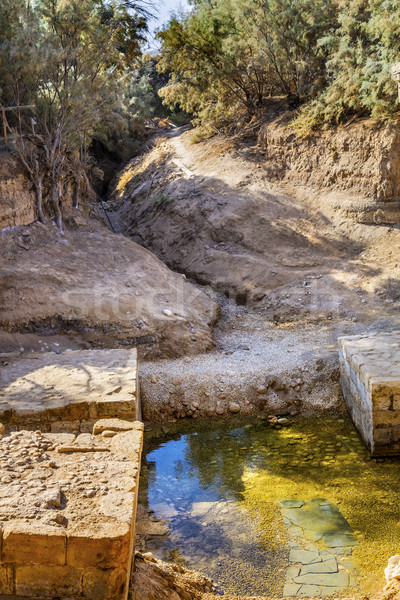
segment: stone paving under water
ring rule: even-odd
[[[283,593],[284,597],[298,596],[313,597],[337,594],[349,587],[354,587],[356,582],[353,573],[356,567],[351,559],[353,547],[358,545],[358,541],[347,521],[334,503],[327,499],[321,498],[315,498],[308,502],[300,500],[285,500],[281,501],[283,521],[288,528],[289,536],[288,544],[291,548],[289,555],[289,561]],[[320,546],[310,542],[320,542]]]

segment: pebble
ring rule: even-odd
[[[65,520],[64,516],[60,513],[54,517],[54,521],[58,523],[59,524],[63,524]]]
[[[168,317],[172,317],[173,315],[172,311],[169,309],[164,309],[163,312],[164,315]]]
[[[239,404],[232,402],[229,405],[229,411],[232,413],[236,413],[240,412],[240,408]]]

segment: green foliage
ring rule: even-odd
[[[145,15],[132,0],[35,0],[32,6],[29,0],[4,0],[0,6],[0,105],[12,105],[18,107],[9,120],[9,126],[16,128],[18,133],[17,144],[18,154],[33,182],[37,193],[39,217],[44,220],[42,205],[43,189],[48,203],[52,203],[54,215],[61,224],[59,205],[63,187],[72,177],[80,190],[87,171],[87,149],[96,135],[111,139],[117,131],[125,131],[129,136],[134,132],[140,110],[145,111],[146,82],[137,78],[137,62],[146,22]],[[27,104],[35,104],[33,124],[31,114],[18,108]]]
[[[340,123],[355,115],[371,115],[375,117],[389,119],[398,112],[396,88],[391,76],[391,66],[400,60],[400,8],[398,0],[207,0],[203,1],[193,0],[191,11],[185,15],[173,18],[165,29],[158,34],[163,44],[158,68],[163,72],[170,72],[169,82],[159,93],[169,106],[180,105],[195,116],[198,122],[216,125],[238,120],[238,115],[245,114],[251,117],[264,103],[269,94],[286,95],[290,101],[301,101],[303,107],[293,123],[300,130]]]
[[[170,107],[179,104],[187,111],[197,116],[201,122],[208,121],[218,123],[237,117],[239,111],[252,115],[270,95],[286,94],[292,97],[302,96],[310,97],[325,85],[326,49],[315,42],[334,21],[335,8],[331,0],[217,0],[204,2],[195,2],[191,12],[179,18],[173,18],[165,29],[158,34],[163,44],[158,68],[163,72],[170,71],[170,83],[159,92]]]
[[[329,49],[329,59],[326,66],[329,84],[321,95],[301,112],[294,122],[295,126],[306,129],[323,125],[338,124],[355,115],[368,115],[379,118],[388,119],[392,118],[398,110],[397,90],[391,76],[391,66],[400,59],[400,15],[398,2],[394,0],[352,0],[351,2],[340,0],[338,7],[338,17],[339,27],[334,35],[327,35],[318,42]]]

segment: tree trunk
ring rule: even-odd
[[[53,207],[54,213],[55,218],[57,226],[61,231],[63,227],[62,221],[61,204],[61,184],[58,182],[52,186],[51,193],[51,199]]]
[[[36,205],[37,209],[38,217],[41,223],[45,224],[46,222],[43,211],[43,191],[42,178],[37,175],[34,178],[34,184],[36,195]]]
[[[73,195],[73,207],[78,210],[79,204],[79,195],[81,184],[81,177],[82,176],[79,175],[75,176],[74,190]]]

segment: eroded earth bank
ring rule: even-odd
[[[369,121],[359,121],[342,130],[299,139],[285,128],[281,117],[239,137],[220,136],[194,145],[186,128],[160,132],[146,153],[130,162],[115,179],[106,208],[114,231],[98,206],[89,203],[78,212],[66,205],[65,231],[59,232],[51,222],[45,225],[34,222],[33,198],[20,172],[11,186],[8,167],[0,172],[0,191],[8,196],[1,208],[0,264],[2,283],[0,294],[0,351],[3,364],[33,352],[62,352],[67,349],[137,347],[140,359],[141,398],[144,421],[171,423],[181,419],[241,417],[259,415],[278,419],[305,413],[345,413],[339,382],[337,336],[351,333],[399,329],[400,211],[397,200],[399,181],[399,141],[394,130]],[[182,567],[160,563],[144,552],[137,556],[132,592],[132,600],[192,600],[214,598],[211,581]],[[400,591],[395,581],[381,599],[392,600]]]

